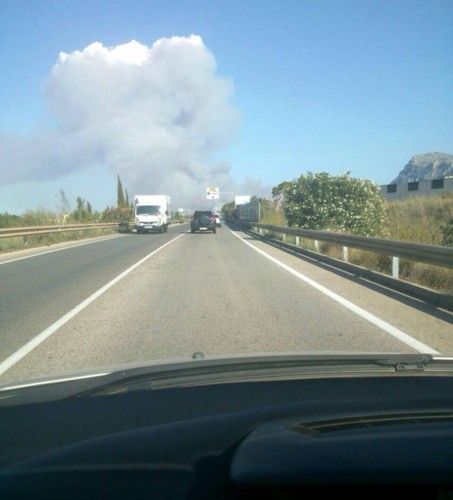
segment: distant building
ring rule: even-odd
[[[385,198],[391,200],[411,196],[424,196],[439,195],[443,193],[453,193],[453,176],[443,178],[426,180],[422,180],[410,182],[401,182],[392,184],[382,185],[380,186],[381,192]]]

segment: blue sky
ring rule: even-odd
[[[230,145],[216,155],[231,163],[231,174],[240,181],[247,176],[258,178],[271,186],[311,170],[338,173],[350,170],[354,176],[371,178],[380,183],[390,182],[413,154],[437,151],[453,153],[453,1],[441,1],[230,1],[43,1],[2,0],[0,6],[0,133],[25,134],[50,121],[45,111],[43,97],[46,81],[60,51],[71,52],[98,40],[108,47],[135,39],[147,45],[164,36],[199,34],[217,59],[218,73],[231,79],[234,84],[234,102],[241,115],[240,125]],[[91,200],[95,207],[101,208],[115,199],[114,175],[104,165],[94,173],[85,170],[47,182],[0,185],[0,211],[18,212],[39,206],[52,208],[57,202],[57,189],[62,186],[73,199],[78,193]],[[105,188],[112,182],[111,191]]]

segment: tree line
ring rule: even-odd
[[[79,196],[76,197],[75,206],[73,209],[63,188],[59,190],[59,207],[56,211],[41,209],[28,210],[21,215],[9,214],[8,212],[0,213],[0,227],[13,227],[43,225],[49,225],[67,223],[115,222],[128,221],[132,220],[134,212],[133,202],[129,197],[128,190],[125,189],[118,174],[117,177],[117,201],[116,206],[107,206],[104,210],[100,211],[94,210],[92,204],[87,200]]]

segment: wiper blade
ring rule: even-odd
[[[336,354],[332,353],[321,353],[306,355],[284,355],[280,354],[261,356],[243,356],[228,358],[204,358],[197,352],[192,361],[184,361],[123,370],[111,373],[99,387],[77,396],[112,394],[142,388],[155,389],[167,387],[178,387],[209,384],[240,382],[252,380],[273,380],[293,378],[300,378],[306,376],[329,376],[349,374],[362,374],[367,371],[380,373],[384,371],[392,373],[404,371],[423,371],[434,359],[432,355],[418,354],[369,353],[365,354],[347,353]]]
[[[453,370],[453,358],[438,357],[422,354],[369,353],[365,354],[349,353],[333,353],[246,355],[230,357],[204,357],[203,353],[194,353],[193,360],[183,359],[156,362],[149,365],[128,365],[121,368],[116,367],[103,367],[102,373],[80,374],[48,379],[34,380],[17,383],[0,385],[0,397],[2,401],[14,394],[13,399],[35,397],[39,399],[45,391],[57,399],[98,395],[105,395],[142,389],[154,389],[252,381],[269,381],[299,379],[314,377],[322,378],[390,374],[414,374],[418,372],[434,374],[451,374]]]

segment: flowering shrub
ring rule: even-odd
[[[291,181],[284,182],[273,189],[274,197],[283,196],[283,204],[286,218],[289,226],[295,226],[308,229],[339,231],[364,235],[376,235],[380,234],[384,226],[385,215],[384,202],[377,185],[369,180],[353,178],[348,174],[336,176],[324,172],[320,173],[309,173]]]

